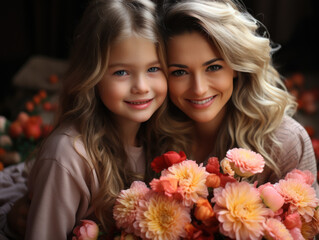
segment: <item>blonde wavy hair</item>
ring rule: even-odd
[[[217,137],[218,143],[213,146],[213,153],[220,158],[224,157],[228,148],[239,147],[251,149],[262,154],[266,161],[266,165],[280,177],[281,173],[275,161],[275,152],[280,150],[280,143],[275,136],[275,131],[281,123],[284,115],[292,116],[296,110],[296,103],[293,97],[287,92],[280,75],[272,63],[272,55],[275,49],[271,45],[269,35],[264,26],[253,17],[239,2],[228,0],[186,0],[182,1],[170,1],[164,2],[161,11],[163,36],[166,43],[172,37],[186,32],[197,31],[206,36],[217,48],[223,58],[238,74],[238,78],[234,79],[234,89],[231,99],[227,104],[227,113]],[[176,124],[176,107],[171,102],[168,109]],[[186,122],[187,116],[179,112],[178,119]],[[265,32],[260,32],[261,28]]]
[[[134,35],[151,40],[156,45],[159,59],[164,72],[166,68],[163,46],[163,42],[160,36],[155,15],[155,4],[148,0],[92,0],[87,7],[80,23],[75,33],[74,43],[70,58],[69,65],[60,99],[60,107],[57,119],[57,125],[67,122],[74,125],[80,134],[80,138],[83,142],[84,146],[97,174],[99,182],[99,191],[97,195],[92,197],[96,215],[106,231],[112,227],[112,210],[115,198],[122,189],[129,187],[132,181],[144,178],[135,174],[128,169],[127,158],[124,145],[119,133],[117,124],[112,119],[112,113],[102,104],[96,87],[107,69],[111,44],[120,39]],[[159,142],[163,142],[170,133],[162,135],[166,130],[160,125],[158,120],[166,106],[166,101],[148,121],[142,124],[138,133],[139,141],[146,151],[146,160],[148,161],[167,150],[157,146]],[[145,178],[150,176],[148,167]]]

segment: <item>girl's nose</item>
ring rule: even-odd
[[[135,94],[144,94],[148,92],[149,92],[149,80],[145,75],[141,74],[135,77],[134,76],[133,84],[131,90],[132,93]]]

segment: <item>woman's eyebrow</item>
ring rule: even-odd
[[[202,64],[202,66],[206,66],[211,64],[217,61],[223,61],[223,59],[221,58],[216,58],[212,59]]]
[[[168,67],[172,67],[183,68],[189,68],[185,65],[181,64],[169,64]]]
[[[223,61],[223,59],[221,58],[216,58],[209,60],[202,64],[202,66],[206,66],[211,64],[217,61]],[[188,66],[187,65],[179,64],[169,64],[168,67],[172,67],[183,68],[188,68]]]

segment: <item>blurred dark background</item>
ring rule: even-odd
[[[1,36],[0,41],[1,50],[0,61],[1,84],[0,91],[0,115],[10,115],[10,109],[4,104],[4,99],[14,95],[15,89],[12,83],[12,78],[16,73],[31,56],[38,55],[42,55],[58,59],[67,59],[74,29],[80,18],[86,6],[88,0],[17,0],[13,1],[3,1],[0,13]],[[279,43],[282,47],[274,56],[275,63],[281,73],[288,75],[294,72],[301,72],[312,76],[306,80],[318,85],[318,78],[317,80],[319,50],[317,37],[319,29],[316,13],[319,9],[319,2],[316,0],[242,0],[250,12],[267,27],[271,38],[275,43]]]

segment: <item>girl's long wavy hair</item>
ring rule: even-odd
[[[234,89],[231,99],[227,104],[227,113],[218,134],[216,143],[213,147],[213,153],[220,158],[224,157],[228,149],[235,147],[247,148],[262,154],[266,162],[266,166],[273,170],[280,178],[281,174],[275,160],[275,154],[280,148],[280,143],[275,136],[275,131],[281,123],[284,115],[293,115],[296,110],[296,103],[293,97],[288,93],[278,72],[272,62],[272,55],[275,50],[272,46],[266,30],[255,18],[248,13],[244,6],[237,2],[229,0],[186,0],[182,1],[168,1],[161,6],[162,27],[165,44],[172,37],[186,32],[197,31],[206,36],[217,48],[223,58],[238,74],[238,78],[234,79]],[[173,122],[176,122],[176,107],[170,102],[169,107],[170,116],[174,117]],[[183,113],[178,112],[179,120]],[[183,120],[188,119],[184,113]],[[264,32],[259,31],[264,28]],[[168,118],[168,122],[172,120]]]
[[[74,124],[79,133],[89,158],[93,165],[99,179],[99,193],[92,198],[96,215],[106,231],[112,227],[112,210],[115,198],[122,189],[129,187],[132,181],[144,178],[135,174],[128,169],[127,156],[123,142],[119,134],[117,123],[112,120],[112,113],[105,107],[100,99],[96,87],[107,69],[111,44],[120,39],[131,36],[137,36],[151,40],[156,45],[159,59],[164,72],[166,73],[166,66],[162,40],[159,33],[155,12],[155,5],[149,0],[92,0],[87,7],[75,33],[74,43],[70,57],[69,65],[60,99],[60,107],[57,119],[57,125],[67,122]],[[139,141],[146,151],[146,160],[148,161],[167,150],[160,147],[162,142],[172,133],[168,132],[160,125],[158,120],[162,114],[167,102],[162,105],[154,114],[149,121],[142,123],[138,135]],[[148,169],[144,177],[151,177]],[[175,144],[171,141],[173,149]]]

